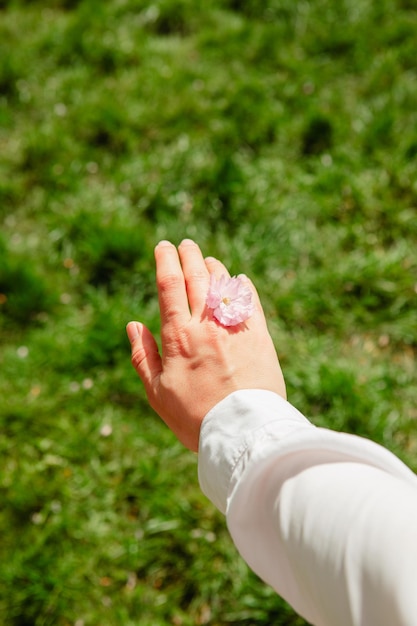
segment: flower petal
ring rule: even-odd
[[[224,326],[234,326],[246,320],[253,314],[254,308],[252,301],[252,293],[249,287],[243,282],[241,278],[236,276],[229,278],[223,274],[218,281],[212,273],[210,280],[210,285],[206,300],[207,307],[213,310],[214,317]]]

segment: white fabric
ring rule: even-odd
[[[396,457],[384,448],[366,439],[315,427],[291,405],[275,393],[259,390],[243,390],[232,394],[214,407],[204,419],[201,430],[199,454],[199,477],[202,490],[226,516],[229,529],[238,550],[252,569],[294,607],[296,611],[315,626],[417,626],[417,476]]]

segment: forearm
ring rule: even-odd
[[[279,397],[263,392],[243,391],[227,398],[208,415],[201,432],[199,468],[202,487],[220,509],[226,511],[230,532],[240,552],[250,566],[300,613],[310,621],[321,626],[372,624],[410,624],[415,622],[400,621],[400,612],[412,598],[405,583],[417,580],[417,536],[414,521],[417,517],[417,480],[410,470],[386,450],[366,440],[313,427],[301,414]],[[389,513],[390,525],[383,524]]]

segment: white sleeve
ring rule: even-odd
[[[417,476],[396,457],[384,448],[366,439],[315,427],[291,405],[275,393],[259,390],[243,390],[230,395],[212,409],[203,421],[200,438],[199,459],[199,479],[203,491],[226,516],[229,530],[237,548],[250,567],[292,605],[296,611],[315,626],[417,626]]]

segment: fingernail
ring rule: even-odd
[[[214,257],[210,256],[209,256],[205,258],[205,261],[209,263],[215,262],[217,260]]]
[[[156,246],[156,247],[163,246],[171,246],[173,245],[170,241],[166,240],[160,240]]]
[[[194,241],[192,239],[186,238],[182,240],[180,245],[196,245]]]
[[[130,342],[132,345],[136,339],[139,335],[139,328],[140,326],[138,322],[129,322],[126,327],[126,331]]]

